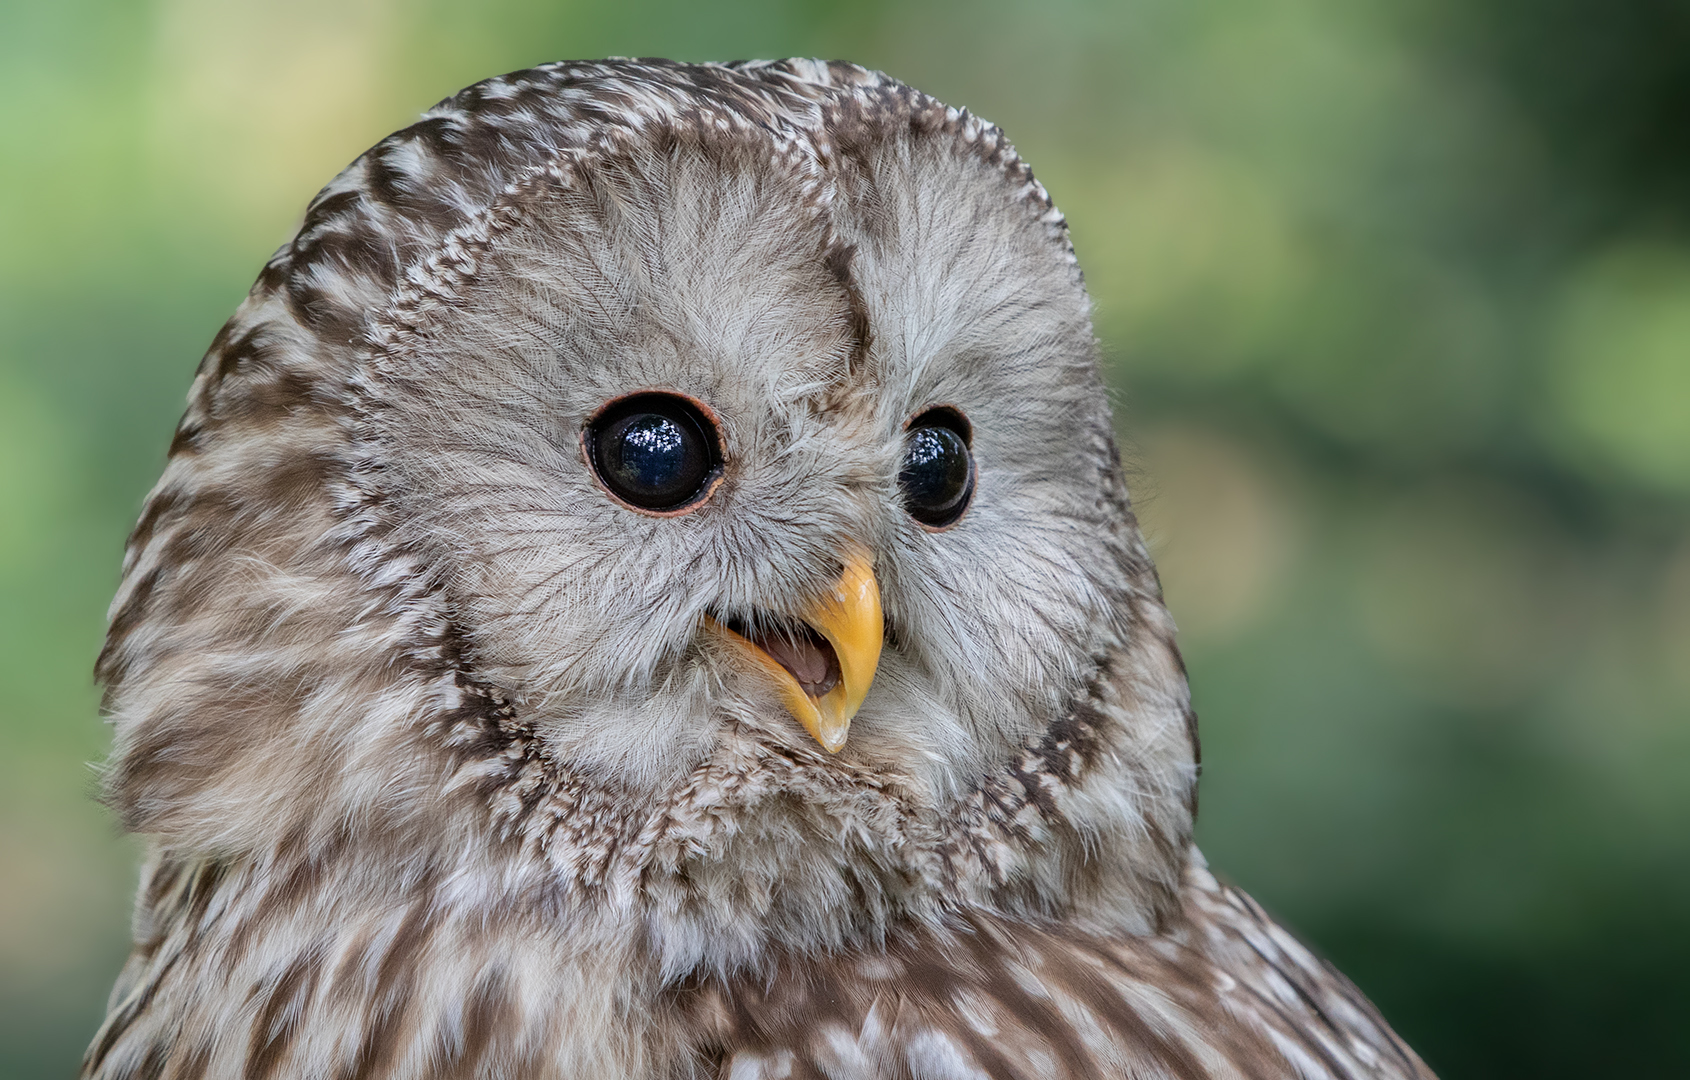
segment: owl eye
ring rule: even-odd
[[[923,412],[908,423],[906,431],[905,451],[899,475],[899,482],[906,510],[920,523],[932,529],[942,529],[956,522],[968,507],[974,489],[975,469],[969,445],[971,431],[967,420],[954,409],[943,407]]]
[[[703,404],[678,394],[643,392],[616,399],[600,409],[583,430],[583,452],[600,482],[618,500],[635,509],[654,514],[682,513],[703,502],[714,488],[722,473],[721,440],[713,417]]]

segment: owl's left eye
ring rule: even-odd
[[[970,447],[971,427],[959,411],[948,407],[939,407],[920,414],[908,422],[904,455],[898,479],[906,511],[929,530],[941,530],[955,523],[967,509],[974,491],[975,469]]]
[[[582,435],[584,455],[607,492],[631,508],[651,514],[679,514],[700,505],[714,489],[722,475],[721,439],[712,414],[704,404],[682,395],[662,392],[643,392],[610,401],[590,419]]]

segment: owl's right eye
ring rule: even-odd
[[[609,401],[590,419],[582,434],[584,456],[604,488],[616,499],[631,508],[648,514],[669,515],[683,513],[702,503],[716,487],[722,475],[721,435],[707,406],[683,395],[661,392],[642,392]]]

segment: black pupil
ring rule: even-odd
[[[678,399],[659,398],[649,401],[631,403],[631,407],[601,419],[592,433],[595,465],[604,484],[624,501],[647,510],[665,510],[683,506],[703,493],[715,471],[713,442],[704,431],[705,421],[686,403]]]
[[[947,426],[929,425],[914,428],[908,437],[899,479],[907,509],[916,519],[930,525],[943,525],[955,520],[965,508],[972,489],[972,466],[968,448],[962,436]]]

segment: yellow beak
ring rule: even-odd
[[[843,574],[828,592],[810,603],[799,615],[830,644],[838,661],[840,678],[836,685],[817,698],[806,693],[792,673],[757,644],[711,619],[706,621],[736,641],[775,679],[786,708],[827,751],[834,754],[845,744],[850,723],[860,707],[874,679],[883,642],[884,625],[877,582],[873,574],[871,560],[866,554],[854,553],[846,559]]]

